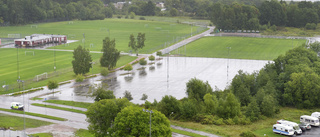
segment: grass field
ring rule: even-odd
[[[97,20],[89,21],[73,21],[73,24],[69,24],[68,21],[62,22],[58,22],[38,24],[38,28],[31,28],[30,25],[19,26],[9,27],[0,27],[0,37],[7,37],[7,34],[13,34],[18,33],[22,35],[28,35],[36,33],[41,34],[60,34],[67,35],[69,40],[79,40],[78,42],[72,43],[67,46],[61,45],[56,47],[62,49],[74,49],[77,45],[82,45],[83,34],[85,34],[85,40],[84,45],[92,51],[101,51],[102,44],[102,40],[110,34],[111,38],[116,40],[116,48],[121,51],[128,52],[131,50],[128,46],[129,38],[130,34],[134,34],[136,37],[139,32],[146,33],[146,37],[145,46],[141,51],[141,53],[150,53],[154,52],[160,48],[159,45],[163,44],[167,41],[170,41],[177,38],[182,37],[190,36],[191,30],[196,33],[198,26],[193,26],[185,24],[181,24],[170,22],[163,22],[147,20],[119,19],[112,18],[114,19]],[[89,46],[93,43],[93,47]]]
[[[35,134],[30,134],[34,137],[53,137],[53,134],[51,133],[39,133]],[[30,135],[29,134],[29,136],[30,136]]]
[[[12,116],[0,113],[0,127],[7,128],[11,127],[14,130],[23,130],[24,124],[24,122],[23,117]],[[26,128],[34,128],[38,127],[52,124],[52,123],[44,121],[37,120],[35,119],[25,118],[26,124]]]
[[[48,51],[32,49],[16,49],[11,48],[9,49],[4,48],[0,50],[0,56],[1,63],[0,76],[0,85],[10,84],[17,83],[16,80],[18,79],[17,66],[17,51],[19,58],[19,64],[20,80],[27,80],[34,79],[36,75],[42,74],[42,73],[46,72],[49,74],[54,72],[54,51]],[[53,78],[59,82],[72,79],[76,78],[72,70],[72,65],[71,63],[73,59],[73,53],[64,51],[56,51],[55,54],[56,58],[55,59],[57,72],[62,74],[57,77]],[[93,61],[97,62],[93,67],[93,73],[100,73],[101,66],[99,62],[100,56],[103,54],[97,53],[91,53]],[[130,56],[122,56],[117,63],[117,67],[122,66],[137,58]],[[42,81],[30,83],[25,83],[25,89],[34,87],[43,86],[47,84],[48,79]],[[12,92],[11,90],[6,92],[1,92],[0,94],[4,94]],[[34,51],[34,57],[32,52],[24,52],[27,51]],[[0,88],[2,91],[5,89]],[[91,74],[92,72],[87,73]]]
[[[171,124],[179,126],[207,132],[225,137],[235,137],[239,136],[242,132],[246,131],[250,131],[252,132],[259,137],[263,137],[265,133],[269,137],[282,137],[282,135],[279,135],[272,132],[272,125],[276,123],[277,120],[284,119],[295,122],[299,123],[299,119],[301,115],[309,115],[313,112],[320,111],[320,109],[305,109],[285,108],[281,108],[280,110],[280,114],[278,114],[271,118],[265,118],[255,122],[249,125],[223,125],[219,126],[215,125],[203,125],[198,123],[188,122],[182,122],[171,120]]]
[[[0,108],[1,111],[5,111],[13,113],[24,114],[33,116],[45,118],[55,120],[61,121],[65,121],[68,120],[63,118],[47,115],[41,114],[29,112],[25,112],[17,110],[8,109]]]
[[[53,105],[48,105],[36,103],[32,103],[31,105],[42,107],[50,108],[55,109],[66,111],[68,111],[78,113],[85,114],[85,112],[77,109],[68,108],[55,106]]]
[[[72,101],[58,100],[47,100],[43,102],[46,102],[51,103],[64,105],[78,107],[83,108],[87,108],[93,103],[79,102]]]
[[[287,39],[282,39],[260,38],[236,37],[204,37],[189,44],[188,43],[186,47],[182,47],[170,53],[173,54],[178,54],[195,57],[201,57],[224,58],[243,59],[266,60],[272,60],[279,56],[279,55],[283,54],[288,50],[301,45],[306,42],[306,40],[294,39],[295,40]],[[232,47],[229,51],[229,56],[228,53],[228,47]]]

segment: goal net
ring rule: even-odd
[[[37,81],[43,80],[48,78],[48,76],[47,72],[40,74],[35,76],[34,80]]]
[[[73,24],[74,22],[73,21],[69,21],[68,24]]]
[[[8,34],[8,38],[20,38],[20,34]]]
[[[38,28],[38,25],[31,25],[31,28]]]
[[[25,55],[28,55],[28,53],[34,56],[35,55],[34,51],[25,51]]]

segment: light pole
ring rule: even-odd
[[[150,129],[149,133],[150,137],[151,137],[151,113],[153,113],[153,111],[151,110],[147,110],[143,109],[144,112],[148,112],[150,115],[150,122],[149,120],[150,125]]]
[[[228,84],[228,76],[229,62],[229,51],[231,48],[232,47],[227,47],[228,49],[228,54],[227,67],[227,86]]]

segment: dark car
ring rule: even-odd
[[[306,123],[300,123],[299,126],[300,127],[302,131],[310,130],[311,129],[311,125]]]

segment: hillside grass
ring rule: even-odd
[[[0,50],[0,55],[2,65],[0,71],[0,85],[9,84],[15,84],[18,78],[17,69],[17,52],[19,57],[19,64],[20,80],[28,80],[33,82],[31,83],[25,83],[24,88],[27,89],[46,85],[49,79],[43,80],[38,82],[32,81],[35,77],[35,76],[46,72],[49,74],[54,72],[54,51],[41,50],[31,49],[15,49],[9,48],[7,49],[5,48]],[[50,78],[60,82],[76,78],[73,72],[72,67],[73,53],[64,51],[55,51],[56,58],[55,59],[57,75],[58,76]],[[92,58],[95,63],[90,71],[87,75],[91,75],[93,70],[94,74],[100,73],[101,69],[100,65],[99,60],[102,55],[101,53],[91,53]],[[121,56],[117,63],[116,68],[124,65],[138,58],[134,56]],[[0,88],[0,94],[4,94],[11,93],[17,90],[12,91],[11,88],[13,87],[9,87],[9,91],[5,92],[3,88]],[[35,55],[34,56],[30,53],[25,54],[25,51],[34,51]],[[21,83],[21,85],[21,91],[23,88]]]
[[[80,45],[84,45],[92,51],[101,51],[103,39],[110,34],[110,38],[116,40],[116,48],[120,51],[128,52],[132,49],[128,47],[129,37],[132,33],[136,37],[139,32],[147,34],[146,35],[145,47],[139,53],[152,53],[164,47],[157,47],[163,44],[167,41],[170,41],[179,37],[190,37],[191,29],[192,27],[192,33],[195,34],[198,26],[193,26],[185,24],[181,24],[174,22],[165,22],[148,20],[128,19],[119,19],[115,18],[109,19],[110,18],[103,20],[73,21],[73,24],[69,24],[70,21],[35,24],[39,26],[36,28],[31,28],[30,25],[2,27],[0,27],[0,37],[7,37],[7,34],[13,34],[17,33],[23,36],[37,33],[38,34],[60,34],[67,35],[69,40],[78,40],[77,42],[71,43],[70,42],[69,46],[64,45],[56,46],[56,48],[61,49],[73,49]],[[86,42],[82,43],[82,39],[84,38],[83,33],[85,36],[85,41]],[[94,46],[89,46],[92,44]]]
[[[45,100],[47,101],[43,101],[45,102],[57,104],[70,106],[83,108],[87,108],[92,104],[94,103],[79,102],[72,101],[58,100]]]
[[[0,127],[3,128],[8,128],[10,127],[14,129],[12,130],[23,130],[24,128],[24,119],[23,117],[13,116],[5,114],[1,114],[0,112]],[[25,119],[25,123],[26,121],[25,127],[28,128],[34,128],[38,127],[53,124],[50,122],[42,121],[34,119],[26,118]]]
[[[320,34],[320,26],[318,23],[316,30],[308,30],[303,27],[302,28],[288,27],[277,27],[277,31],[272,31],[270,30],[262,31],[263,36],[264,35],[270,35],[287,36],[295,36],[310,37],[319,36]]]
[[[237,37],[204,37],[186,45],[186,47],[182,47],[170,53],[173,54],[185,55],[191,57],[200,57],[221,58],[243,59],[264,60],[272,60],[276,58],[280,55],[293,48],[304,44],[307,40],[299,39],[283,39],[261,38]],[[232,47],[229,51],[229,56],[228,53],[228,47]]]
[[[78,113],[85,114],[85,112],[77,109],[68,108],[62,107],[51,105],[42,104],[36,103],[32,103],[31,105],[42,107],[50,108],[55,109],[66,111]]]
[[[171,124],[183,127],[206,132],[218,135],[225,137],[238,137],[242,132],[249,131],[253,132],[256,136],[260,137],[264,137],[264,133],[270,137],[282,137],[282,135],[277,134],[273,133],[272,129],[272,125],[275,124],[277,120],[283,119],[299,123],[300,116],[303,115],[309,115],[313,112],[320,111],[320,109],[302,109],[290,108],[286,107],[280,109],[280,114],[276,114],[274,117],[261,119],[249,125],[223,125],[219,126],[215,125],[204,125],[199,123],[189,122],[183,122],[172,120],[171,119]]]

